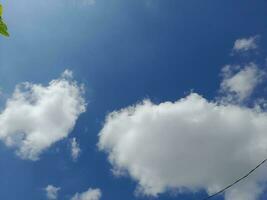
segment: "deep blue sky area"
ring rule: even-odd
[[[0,143],[0,199],[13,200],[46,200],[44,189],[49,183],[61,187],[58,199],[67,200],[77,192],[82,192],[90,188],[101,188],[103,195],[102,200],[118,200],[151,199],[151,197],[135,197],[134,192],[137,183],[129,177],[116,178],[112,175],[106,154],[97,150],[98,136],[106,116],[110,112],[134,104],[148,98],[157,103],[168,101],[175,101],[187,95],[192,90],[211,100],[217,95],[221,80],[220,73],[222,67],[227,64],[240,62],[240,58],[230,55],[235,39],[260,35],[260,46],[256,55],[250,55],[250,60],[264,65],[267,48],[267,0],[226,0],[222,1],[212,0],[96,0],[95,5],[87,5],[81,0],[27,0],[12,1],[2,0],[4,11],[4,18],[8,25],[10,34],[9,38],[0,37],[0,87],[3,94],[0,107],[4,107],[4,101],[13,91],[16,84],[27,81],[35,83],[48,84],[50,80],[57,78],[66,69],[72,70],[76,81],[85,85],[85,96],[88,103],[87,112],[80,116],[70,136],[76,137],[82,150],[81,157],[74,163],[70,156],[68,138],[57,143],[43,153],[40,160],[34,162],[21,159],[15,155],[13,150]],[[199,200],[207,195],[203,192],[193,193],[176,196],[167,192],[155,199],[166,200],[178,199],[189,200]],[[213,200],[223,199],[218,197]]]

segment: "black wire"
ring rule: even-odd
[[[262,165],[266,162],[267,162],[267,158],[264,160],[254,168],[245,175],[242,177],[238,179],[234,182],[231,184],[227,186],[221,190],[201,200],[207,200],[216,196],[224,192],[241,181],[246,178],[251,174]]]

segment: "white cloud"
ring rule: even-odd
[[[165,102],[158,105],[148,100],[133,106],[109,114],[99,135],[99,149],[106,152],[116,174],[127,174],[138,182],[137,192],[148,195],[156,196],[169,190],[176,189],[181,192],[188,190],[194,192],[204,188],[209,194],[216,192],[245,174],[266,157],[267,147],[267,113],[261,110],[252,109],[241,106],[208,101],[196,93],[192,93],[186,97],[175,102]],[[251,176],[244,182],[227,191],[225,196],[226,200],[255,200],[262,191],[259,182],[267,180],[266,168]]]
[[[81,193],[77,193],[70,199],[73,200],[99,200],[101,198],[102,194],[100,189],[93,189],[89,188],[86,192]]]
[[[68,78],[72,79],[73,77],[73,72],[70,70],[66,69],[62,74],[61,77],[66,79],[70,79]]]
[[[242,102],[242,101],[247,99],[252,93],[253,91],[263,80],[265,73],[257,67],[257,65],[253,63],[251,63],[242,68],[239,66],[234,66],[228,65],[224,67],[222,71],[223,79],[222,83],[221,84],[221,92],[222,92],[228,95],[224,98],[224,100],[234,102],[234,101],[238,102]]]
[[[56,187],[52,185],[49,185],[45,188],[47,199],[52,200],[56,200],[58,196],[58,192],[60,189],[60,187]]]
[[[81,150],[77,141],[76,138],[72,138],[71,141],[71,154],[73,161],[76,161],[79,156],[81,152]]]
[[[233,51],[238,52],[245,52],[251,50],[257,49],[258,48],[257,41],[259,38],[259,36],[251,36],[253,37],[245,38],[237,39],[234,44]]]
[[[50,82],[48,86],[44,86],[40,84],[24,83],[17,85],[12,97],[9,98],[4,109],[0,115],[0,139],[4,141],[6,145],[15,148],[18,155],[24,159],[37,160],[42,152],[55,143],[67,137],[75,125],[76,121],[81,113],[85,112],[86,107],[83,95],[83,88],[76,83],[72,78],[72,73],[69,71],[65,71],[61,77]]]

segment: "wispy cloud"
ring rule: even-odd
[[[256,87],[262,82],[265,75],[265,72],[258,67],[255,63],[249,63],[248,65],[242,66],[227,65],[222,69],[222,73],[223,79],[221,85],[221,92],[222,92],[224,96],[223,100],[225,101],[236,102],[241,102],[245,100],[250,97],[250,96]]]
[[[75,161],[78,159],[78,158],[81,152],[81,150],[76,138],[73,138],[70,140],[71,144],[71,156],[74,162]]]
[[[70,199],[73,200],[99,200],[101,198],[102,194],[100,189],[95,189],[89,188],[88,190],[82,193],[77,193]]]
[[[58,193],[61,188],[60,187],[56,187],[52,185],[48,185],[45,189],[47,198],[49,200],[56,200],[58,196]]]
[[[258,44],[257,43],[259,39],[259,38],[258,34],[257,36],[254,36],[246,38],[241,38],[236,40],[234,44],[233,51],[236,52],[245,52],[250,50],[254,50],[258,48]]]

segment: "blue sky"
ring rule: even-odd
[[[175,102],[182,98],[189,96],[192,91],[202,96],[207,103],[215,102],[225,107],[234,106],[242,111],[247,109],[258,119],[252,107],[256,104],[261,107],[260,114],[265,115],[264,105],[258,101],[266,99],[265,76],[267,45],[267,2],[263,0],[254,1],[244,0],[207,1],[187,0],[112,0],[108,1],[100,0],[91,1],[81,0],[60,0],[56,1],[22,0],[18,1],[1,1],[4,8],[4,18],[9,27],[10,38],[0,37],[0,77],[1,101],[0,127],[6,127],[2,116],[8,116],[6,101],[14,100],[12,96],[15,86],[23,82],[30,82],[32,87],[42,83],[44,91],[51,80],[66,81],[71,87],[76,84],[77,96],[58,96],[64,103],[66,97],[75,100],[81,95],[86,103],[86,112],[80,111],[71,115],[74,124],[63,130],[64,137],[51,142],[51,146],[41,149],[38,160],[25,159],[13,152],[21,148],[20,143],[8,148],[6,139],[3,135],[21,131],[27,135],[35,126],[28,129],[14,123],[8,127],[18,127],[16,132],[0,131],[1,140],[0,151],[0,199],[14,200],[19,198],[23,200],[35,199],[48,200],[45,189],[49,184],[58,187],[58,200],[71,199],[75,194],[84,192],[91,188],[101,190],[102,200],[113,199],[149,199],[154,198],[163,200],[180,199],[197,200],[206,196],[207,187],[214,183],[220,187],[232,179],[230,178],[218,183],[212,179],[202,185],[196,180],[180,182],[176,179],[162,182],[169,189],[159,189],[153,185],[139,183],[147,178],[142,172],[134,173],[135,162],[119,160],[120,156],[130,157],[134,155],[125,153],[134,151],[137,156],[145,152],[138,152],[139,141],[132,139],[137,149],[121,150],[117,142],[104,141],[102,149],[97,146],[101,139],[100,133],[112,136],[116,134],[113,130],[113,122],[121,118],[120,113],[109,121],[104,119],[109,113],[137,104],[134,114],[137,118],[145,106],[141,102],[145,99],[149,99],[156,105],[169,101]],[[169,126],[167,122],[157,129],[149,129],[141,124],[137,129],[133,122],[128,118],[121,122],[124,127],[119,127],[117,131],[122,130],[136,132],[137,136],[150,132],[162,132],[162,127]],[[233,76],[246,69],[255,69],[242,86],[247,84],[254,85],[251,90],[234,86]],[[240,51],[233,48],[238,39],[254,38],[256,47],[246,50],[242,46]],[[259,161],[263,157],[252,156],[251,163],[231,161],[228,166],[238,168],[243,163],[245,167],[241,174]],[[71,138],[76,138],[81,151],[76,161],[71,158]],[[135,192],[138,184],[144,189],[147,185],[156,191],[157,197],[148,191],[136,196]],[[112,168],[117,166],[128,174],[119,178],[112,174]],[[227,64],[240,67],[231,70],[231,78],[221,72]],[[175,138],[180,141],[186,131],[182,128],[175,131],[180,133]],[[74,74],[69,77],[61,77],[66,68]],[[185,100],[187,102],[201,101],[201,97],[193,97]],[[41,124],[44,124],[42,114],[36,116]],[[182,117],[178,114],[174,124],[179,124]],[[238,169],[237,172],[229,173],[233,178],[239,176]],[[130,147],[127,141],[118,139],[120,143]],[[256,182],[260,181],[263,187],[267,179],[261,180],[254,178]],[[45,137],[53,134],[53,130],[48,133],[42,130]],[[150,155],[160,161],[156,151]],[[264,191],[259,196],[250,200],[264,198]],[[210,137],[204,134],[201,138],[212,141]],[[55,120],[64,121],[59,113]],[[114,156],[115,160],[109,162],[108,155]],[[190,148],[190,144],[184,150],[188,152],[195,148]],[[249,131],[259,130],[264,128],[255,125],[255,129]],[[188,192],[173,192],[182,188]],[[247,190],[258,190],[249,185]],[[179,164],[170,162],[169,165],[179,166]],[[240,96],[241,92],[245,92],[245,98]],[[230,193],[227,200],[234,199]],[[111,151],[117,148],[118,155]],[[179,101],[175,106],[183,107]],[[169,133],[167,128],[162,136]],[[165,119],[158,118],[161,124]],[[78,198],[73,200],[92,200]],[[221,84],[225,79],[226,87]],[[182,163],[184,157],[178,157]],[[104,127],[111,127],[106,132]],[[174,144],[173,151],[178,151]],[[255,142],[251,138],[248,143]],[[207,161],[199,159],[199,163]],[[135,158],[137,163],[142,160]],[[223,199],[222,196],[213,199]],[[149,140],[153,147],[154,142]],[[185,153],[185,158],[190,154]]]

